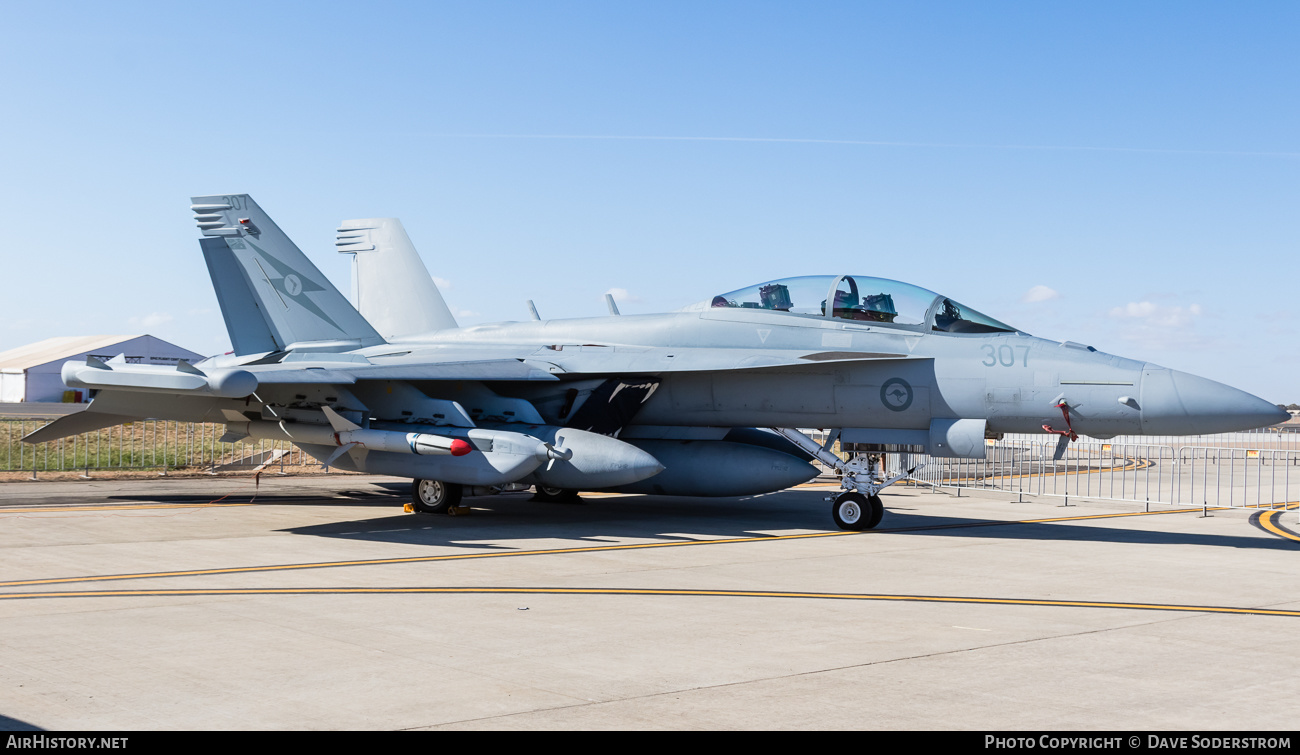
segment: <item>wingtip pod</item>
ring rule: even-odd
[[[117,390],[143,392],[202,395],[223,398],[243,398],[254,393],[260,385],[257,377],[248,371],[239,369],[201,371],[187,364],[188,369],[158,365],[129,364],[112,360],[105,362],[88,359],[86,363],[65,362],[61,370],[61,378],[68,387],[92,390]]]
[[[241,398],[252,395],[257,390],[259,382],[255,375],[245,370],[234,370],[212,371],[207,376],[209,388],[214,396],[229,398]]]

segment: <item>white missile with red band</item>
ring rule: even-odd
[[[440,455],[463,456],[475,450],[466,440],[426,433],[407,432],[403,433],[393,431],[364,429],[343,417],[330,407],[324,406],[323,411],[332,426],[334,443],[341,447],[350,445],[363,447],[368,450],[420,455]]]
[[[416,433],[396,428],[390,422],[379,428],[362,428],[326,405],[321,411],[329,423],[256,421],[226,424],[233,436],[292,441],[329,466],[373,473],[443,480],[457,484],[494,485],[516,481],[531,473],[545,483],[568,487],[577,478],[599,487],[629,484],[655,475],[664,468],[651,454],[617,439],[575,429],[516,424],[522,432],[498,428],[476,427],[470,428],[418,426]]]
[[[288,424],[265,421],[251,421],[247,423],[233,423],[238,434],[261,439],[285,440],[316,445],[332,445],[342,449],[333,458],[348,450],[380,451],[393,453],[432,456],[441,455],[464,456],[474,451],[474,447],[464,439],[419,432],[404,432],[363,428],[341,416],[333,409],[327,406],[322,411],[331,424],[294,423]]]

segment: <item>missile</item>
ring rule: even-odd
[[[354,471],[483,486],[497,485],[517,481],[532,472],[544,462],[570,455],[526,434],[495,429],[450,427],[396,423],[376,423],[370,428],[361,428],[328,407],[323,407],[324,416],[331,423],[253,421],[227,423],[227,436],[291,441],[326,465]]]
[[[334,446],[332,439],[326,444],[314,444],[295,437],[294,443],[322,462],[347,470],[417,479],[429,479],[471,486],[493,486],[517,481],[537,468],[543,462],[531,446],[539,445],[534,441],[525,453],[518,453],[499,436],[489,439],[480,436],[467,439],[475,452],[457,457],[449,454],[425,455],[368,450],[359,446]],[[302,425],[289,427],[297,435]],[[479,435],[481,431],[471,428],[470,433]]]
[[[473,448],[466,440],[427,433],[409,432],[405,433],[379,429],[363,429],[340,415],[332,407],[324,406],[323,410],[333,430],[333,438],[336,445],[342,447],[353,445],[364,446],[367,450],[420,455],[440,455],[463,456],[472,452]]]
[[[380,422],[363,429],[328,407],[321,408],[330,425],[307,422],[281,423],[269,421],[234,422],[226,425],[231,436],[292,441],[326,464],[350,470],[472,485],[494,485],[520,481],[587,490],[633,483],[657,475],[664,467],[653,455],[626,442],[575,428],[511,423],[467,428]]]
[[[616,492],[712,497],[752,495],[777,491],[808,481],[817,475],[818,469],[803,459],[771,448],[727,441],[693,440],[631,439],[626,441],[658,459],[666,468],[656,476],[630,484],[623,484],[609,489]]]
[[[664,467],[652,455],[622,440],[574,428],[516,423],[489,424],[471,428],[400,425],[395,423],[375,423],[372,427],[378,429],[406,429],[466,440],[482,453],[466,457],[471,459],[483,455],[505,475],[508,463],[518,476],[489,483],[477,482],[472,484],[500,484],[504,482],[526,482],[558,487],[588,490],[632,483],[657,475]],[[440,467],[442,477],[431,473],[423,475],[394,471],[399,468],[410,469],[410,463],[382,459],[372,455],[366,461],[367,470],[380,473],[376,464],[384,465],[384,474],[397,474],[417,478],[461,482],[456,459]],[[429,470],[431,462],[420,460],[421,469]],[[532,461],[514,464],[511,459]]]
[[[123,354],[106,361],[88,356],[85,363],[65,362],[61,369],[63,383],[73,388],[102,389],[175,394],[182,393],[223,398],[243,398],[252,394],[258,389],[259,382],[251,372],[239,369],[212,369],[205,372],[182,360],[174,367],[159,365],[127,364]]]
[[[379,451],[402,454],[463,456],[472,452],[473,446],[463,439],[422,432],[406,432],[378,429],[364,429],[343,417],[330,407],[323,407],[324,414],[330,422],[330,426],[308,423],[283,424],[266,421],[251,421],[247,423],[230,423],[227,429],[237,434],[262,439],[290,440],[296,443],[337,446],[340,451],[334,458],[347,450]]]

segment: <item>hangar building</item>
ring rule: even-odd
[[[181,359],[195,361],[205,357],[150,335],[106,335],[100,336],[55,337],[0,353],[0,402],[62,402],[67,389],[60,374],[63,363],[72,360],[83,361],[88,355],[107,360],[122,353],[128,363],[174,365]],[[73,400],[88,401],[90,397],[83,395],[78,398],[73,394]]]

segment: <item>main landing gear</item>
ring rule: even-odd
[[[459,506],[464,490],[463,485],[435,480],[414,479],[411,490],[412,498],[412,504],[417,512],[434,514],[447,513],[454,507]]]
[[[553,503],[576,503],[580,501],[579,496],[581,491],[574,489],[569,489],[540,485],[534,486],[535,494],[531,500],[535,501]]]
[[[469,512],[467,508],[461,508],[462,499],[467,490],[465,485],[437,480],[421,479],[413,479],[411,487],[411,506],[417,513],[436,514],[453,514]],[[580,490],[537,485],[532,500],[553,503],[581,503]],[[469,489],[470,495],[488,495],[504,492],[517,492],[528,489],[523,485],[515,484],[489,487],[473,487]]]

